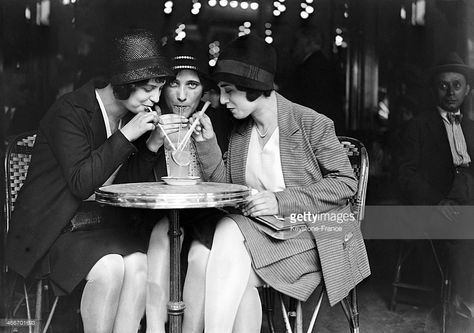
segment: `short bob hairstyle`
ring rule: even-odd
[[[238,85],[236,85],[236,87],[238,90],[246,92],[246,97],[249,102],[252,102],[259,98],[261,96],[268,97],[272,94],[270,93],[274,90],[261,90],[243,87]]]
[[[133,92],[138,88],[146,85],[150,79],[149,79],[134,82],[121,85],[112,85],[114,95],[117,99],[121,100],[125,100],[129,98],[132,92]],[[171,77],[157,77],[156,80],[158,82],[164,82],[168,81]]]

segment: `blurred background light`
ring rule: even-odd
[[[248,2],[244,2],[246,1],[240,3],[240,7],[245,10],[245,8],[246,10],[249,6]]]

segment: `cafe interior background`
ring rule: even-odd
[[[34,130],[49,107],[59,96],[76,88],[93,76],[103,73],[107,42],[114,34],[126,28],[141,27],[151,30],[165,43],[169,39],[189,39],[207,50],[209,63],[212,68],[221,48],[239,34],[253,32],[263,37],[277,49],[279,64],[275,83],[279,86],[288,80],[295,64],[291,57],[294,33],[301,25],[316,25],[322,31],[324,43],[323,51],[337,67],[345,120],[344,134],[358,138],[368,147],[370,159],[369,185],[366,205],[397,205],[398,200],[392,160],[394,136],[405,123],[419,112],[427,98],[425,71],[448,51],[456,51],[469,64],[474,66],[474,1],[466,0],[195,0],[0,0],[0,139],[5,143],[9,136],[28,130]],[[378,307],[385,309],[384,316],[395,320],[400,313],[388,312],[388,305],[398,249],[396,241],[370,239],[367,243],[373,273],[368,282],[372,281],[380,295]],[[470,96],[465,106],[468,116],[474,119],[473,104]],[[431,310],[429,304],[420,319]],[[368,316],[361,311],[362,320]]]

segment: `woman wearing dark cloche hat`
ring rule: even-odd
[[[160,156],[158,149],[163,145],[163,133],[154,127],[158,120],[156,109],[165,80],[173,74],[154,37],[149,31],[137,29],[129,31],[113,39],[108,82],[93,80],[75,91],[60,98],[50,109],[40,123],[27,179],[18,196],[7,241],[7,262],[9,267],[25,277],[48,276],[57,295],[69,294],[85,279],[81,302],[81,314],[85,333],[112,332],[137,332],[145,307],[147,260],[145,253],[147,242],[134,233],[134,229],[125,212],[97,205],[93,199],[94,190],[103,185],[115,182],[138,181],[153,178],[153,165]],[[143,142],[137,139],[144,136]]]
[[[220,89],[220,101],[238,122],[231,134],[226,166],[222,160],[210,119],[204,115],[201,119],[201,125],[194,137],[205,180],[246,185],[254,189],[254,194],[249,196],[240,213],[228,215],[219,221],[216,227],[206,272],[205,301],[205,329],[206,333],[261,332],[261,304],[256,287],[264,283],[285,294],[302,301],[306,301],[323,279],[330,304],[334,305],[345,297],[351,289],[370,274],[366,251],[358,223],[351,213],[349,199],[355,192],[357,185],[350,163],[335,134],[333,122],[322,114],[288,100],[276,92],[273,85],[277,62],[275,50],[262,39],[251,34],[236,39],[224,48],[218,59],[213,75]],[[296,226],[297,221],[306,222]]]

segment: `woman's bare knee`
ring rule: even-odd
[[[163,217],[157,222],[153,228],[150,238],[150,243],[153,242],[157,242],[159,243],[163,241],[167,241],[168,239],[169,221],[167,217]]]
[[[227,217],[223,217],[217,224],[215,232],[214,239],[218,238],[222,238],[226,240],[233,241],[244,241],[244,238],[238,226],[234,220]]]
[[[86,278],[87,281],[92,282],[104,282],[105,285],[109,285],[111,287],[121,285],[123,281],[125,268],[124,267],[124,261],[122,256],[117,254],[108,254],[98,260],[89,273]]]
[[[195,263],[199,265],[207,265],[207,263],[210,251],[205,245],[198,241],[194,240],[191,244],[188,255],[188,263],[190,264]]]
[[[125,271],[127,275],[132,274],[138,274],[142,275],[147,273],[147,258],[146,254],[140,252],[136,252],[129,255],[128,255],[123,258],[124,263]]]

